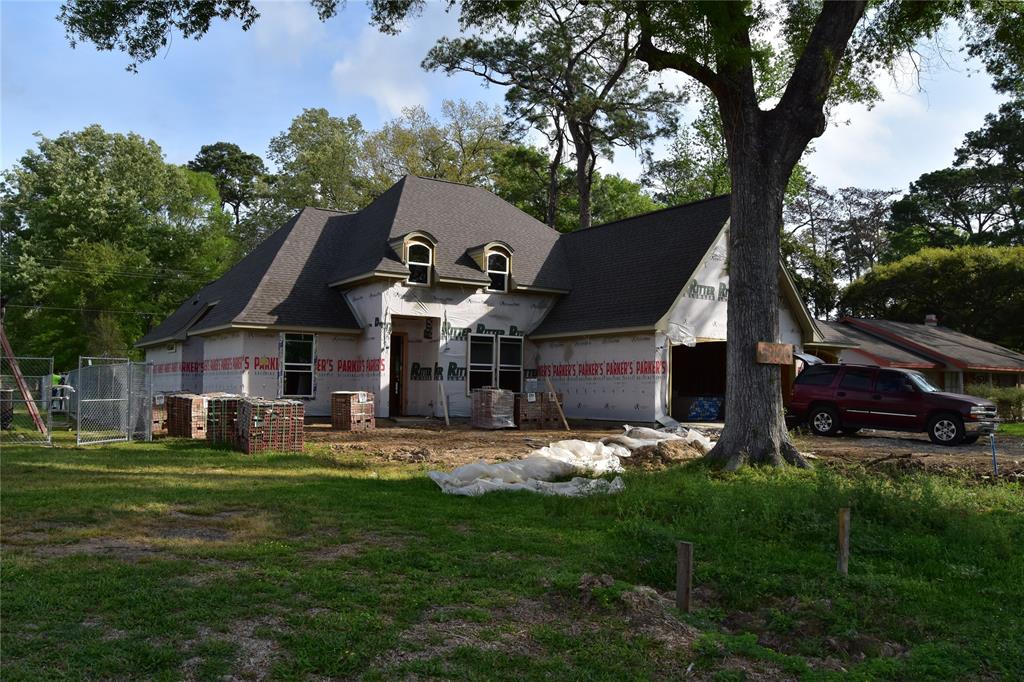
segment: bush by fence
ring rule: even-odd
[[[1024,388],[990,386],[986,384],[969,384],[964,391],[970,395],[986,398],[996,403],[1000,419],[1007,421],[1018,422],[1024,421]]]

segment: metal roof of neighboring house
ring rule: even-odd
[[[864,354],[880,366],[902,367],[919,369],[938,368],[940,364],[924,356],[913,353],[841,322],[817,320],[817,325],[826,339],[817,345],[828,347],[846,347]]]
[[[1024,355],[997,345],[942,326],[859,318],[844,318],[843,323],[860,331],[917,354],[957,368],[971,370],[1024,371]]]
[[[407,175],[362,211],[348,214],[312,208],[302,210],[217,280],[205,286],[138,342],[141,347],[235,326],[302,328],[358,332],[359,326],[339,286],[376,275],[406,276],[408,269],[390,244],[413,231],[426,232],[435,240],[434,267],[438,279],[484,286],[490,281],[470,253],[482,245],[499,239],[512,249],[512,279],[516,285],[563,293],[536,333],[569,333],[653,325],[665,314],[729,217],[729,197],[715,198],[565,234],[555,231],[485,189]]]
[[[560,298],[531,336],[538,336],[599,330],[652,327],[669,309],[729,218],[730,202],[728,195],[670,208],[562,235],[562,242],[572,285],[571,292]]]

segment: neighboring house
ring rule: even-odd
[[[348,214],[305,208],[222,277],[202,289],[138,342],[154,366],[156,391],[225,391],[263,397],[287,396],[307,401],[307,414],[327,415],[332,390],[367,390],[375,393],[377,416],[441,415],[440,388],[447,396],[451,415],[469,415],[471,388],[495,385],[515,391],[545,389],[547,379],[563,394],[566,412],[572,417],[652,422],[669,414],[685,418],[694,398],[724,396],[729,197],[720,197],[562,235],[484,189],[407,175],[361,212]],[[779,341],[801,345],[822,339],[781,264]]]
[[[807,343],[809,349],[824,359],[852,364],[865,364],[918,370],[938,387],[955,392],[962,392],[965,386],[974,383],[985,383],[998,386],[1024,386],[1024,355],[1002,347],[938,325],[935,316],[928,316],[924,324],[846,317],[837,322],[816,321],[825,340]]]

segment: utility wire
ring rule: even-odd
[[[7,304],[6,308],[16,308],[34,310],[53,310],[79,312],[90,312],[150,316],[158,315],[159,313],[143,311],[104,309],[69,307],[63,307],[36,305]]]

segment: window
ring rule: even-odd
[[[315,337],[311,334],[284,334],[283,380],[282,397],[313,397],[313,374],[315,351]]]
[[[499,388],[509,390],[518,393],[522,388],[522,379],[523,339],[516,337],[499,337],[499,350],[498,383]]]
[[[429,285],[431,281],[432,257],[432,248],[420,242],[413,242],[408,245],[407,250],[407,263],[410,273],[407,281],[411,284],[424,285]]]
[[[876,381],[875,391],[889,393],[907,393],[915,391],[910,379],[907,375],[900,372],[881,370]]]
[[[468,386],[470,391],[477,388],[492,386],[519,393],[522,389],[523,359],[523,339],[519,337],[512,337],[485,335],[470,335],[469,350]]]
[[[796,384],[804,385],[823,386],[827,386],[831,385],[839,369],[837,366],[827,366],[817,365],[808,367],[799,374],[795,381]]]
[[[490,279],[490,284],[487,291],[508,292],[509,268],[509,258],[506,254],[495,251],[490,251],[487,256],[487,273]]]
[[[875,371],[871,369],[848,368],[844,376],[840,382],[839,388],[851,390],[870,391]]]
[[[470,335],[469,346],[468,380],[469,390],[494,385],[493,377],[495,362],[495,337],[488,335]]]

